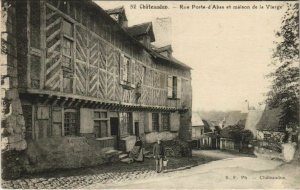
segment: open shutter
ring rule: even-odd
[[[124,59],[125,59],[124,54],[121,53],[120,58],[119,68],[120,70],[119,74],[120,80],[120,84],[123,84],[123,73]]]
[[[135,60],[133,59],[131,59],[131,63],[130,67],[131,69],[130,76],[130,80],[131,84],[135,84]]]
[[[180,114],[179,114],[175,112],[176,113],[171,113],[170,116],[170,130],[173,131],[177,131],[179,130],[180,122]]]
[[[152,127],[152,118],[151,113],[147,112],[144,114],[144,131],[147,132],[151,132],[152,130],[151,131]]]
[[[177,79],[177,94],[176,92],[177,96],[176,98],[179,99],[181,98],[181,79],[179,76]]]
[[[167,86],[168,90],[168,98],[172,98],[172,94],[173,84],[173,77],[172,76],[168,76],[168,88]]]
[[[94,115],[93,110],[85,108],[80,108],[80,133],[94,133],[94,118],[93,120]]]

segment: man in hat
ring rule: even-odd
[[[162,171],[163,157],[164,159],[165,152],[164,148],[159,138],[157,141],[158,142],[154,144],[153,149],[153,153],[156,165],[156,172],[159,173]]]

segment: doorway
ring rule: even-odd
[[[135,122],[134,124],[135,130],[135,136],[139,137],[138,136],[140,135],[139,130],[139,122]]]
[[[119,121],[118,117],[111,117],[110,120],[111,132],[111,136],[114,137],[114,148],[118,149],[119,145],[118,146],[119,138]]]

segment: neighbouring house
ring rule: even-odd
[[[203,121],[198,113],[193,113],[192,116],[192,134],[193,146],[194,148],[207,149],[215,149],[219,148],[219,134],[220,128],[219,130],[218,126],[214,126],[211,122],[204,120]]]
[[[223,121],[224,125],[224,128],[229,126],[233,126],[239,124],[244,124],[244,126],[246,121],[247,115],[248,114],[240,111],[230,111],[225,119],[225,121]]]
[[[235,144],[231,134],[230,133],[231,129],[230,131],[231,126],[230,126],[223,128],[220,133],[220,149],[223,150],[235,150]]]
[[[128,27],[128,21],[123,7],[106,11],[90,0],[73,1],[69,0],[60,1],[52,0],[26,0],[22,1],[14,0],[2,3],[2,46],[3,60],[1,68],[2,96],[3,105],[2,128],[2,159],[4,163],[3,172],[8,173],[12,177],[18,176],[21,172],[38,172],[66,168],[73,168],[96,165],[111,161],[111,154],[116,150],[127,151],[131,150],[137,136],[142,136],[145,143],[154,143],[159,137],[163,140],[171,140],[175,138],[190,140],[191,136],[191,109],[192,103],[191,68],[173,57],[171,46],[164,48],[152,48],[151,43],[156,40],[151,22]]]
[[[281,147],[282,142],[283,144],[284,139],[286,136],[285,127],[281,126],[279,121],[280,115],[280,109],[278,108],[274,109],[270,109],[266,108],[263,112],[260,120],[257,124],[257,132],[256,136],[259,143],[258,147],[262,147],[266,148],[280,151]]]
[[[238,150],[239,145],[236,144],[235,141],[232,131],[239,131],[244,129],[245,127],[246,120],[247,116],[247,113],[244,113],[240,111],[231,111],[225,119],[224,123],[225,123],[220,133],[220,149],[227,150]]]

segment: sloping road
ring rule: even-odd
[[[251,188],[271,189],[278,188],[300,188],[300,166],[283,165],[283,163],[278,161],[267,160],[251,157],[240,157],[232,156],[234,157],[221,160],[215,161],[192,168],[179,173],[174,173],[174,175],[164,176],[157,176],[154,178],[135,181],[134,183],[128,184],[122,184],[115,186],[104,186],[100,184],[96,184],[86,188],[123,188],[128,189],[132,188],[136,189],[147,188],[155,189],[168,188],[184,189],[189,188],[207,188],[211,189],[238,188],[238,189]]]

